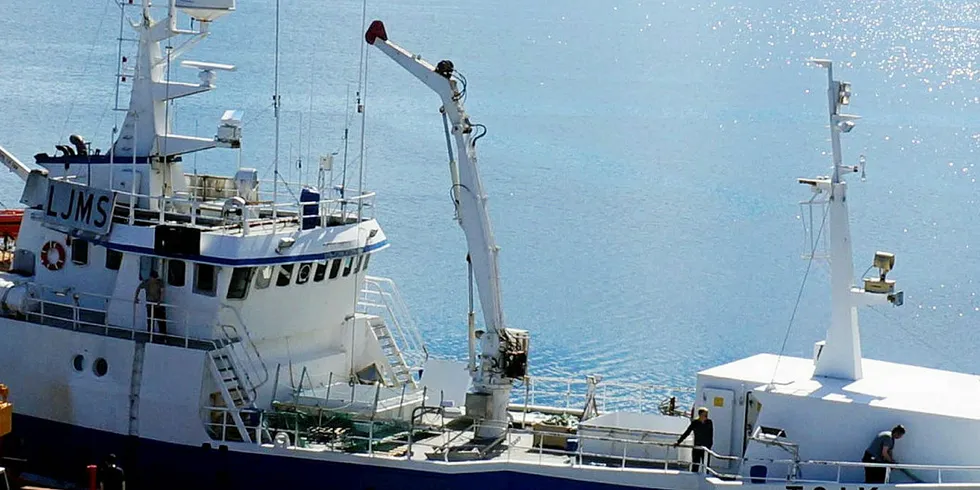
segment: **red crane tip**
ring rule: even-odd
[[[370,25],[365,34],[365,39],[368,44],[374,44],[375,40],[379,38],[383,41],[387,41],[388,39],[386,31],[383,22],[379,20],[374,20]]]

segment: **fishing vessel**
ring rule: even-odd
[[[242,151],[241,114],[227,111],[212,139],[173,134],[170,101],[214,90],[217,72],[234,71],[232,64],[184,60],[180,66],[199,71],[199,84],[169,80],[169,66],[210,33],[210,25],[236,9],[234,0],[171,0],[158,20],[149,0],[142,0],[137,18],[138,52],[124,76],[132,86],[126,119],[105,153],[76,135],[54,155],[38,153],[32,168],[1,147],[0,160],[24,181],[24,212],[9,269],[0,274],[0,377],[17,387],[11,449],[41,472],[78,480],[86,467],[112,453],[119,455],[133,488],[329,487],[348,488],[653,488],[677,490],[749,486],[761,489],[886,488],[917,481],[915,488],[980,488],[980,458],[969,448],[980,428],[975,408],[976,376],[862,358],[857,309],[865,305],[902,305],[903,294],[889,277],[896,256],[881,251],[871,260],[878,273],[854,285],[846,176],[863,171],[863,163],[844,165],[840,140],[858,118],[843,112],[851,97],[850,85],[834,79],[831,61],[814,60],[827,71],[832,157],[831,175],[799,180],[808,188],[809,261],[819,260],[818,245],[829,241],[832,304],[827,338],[816,343],[811,359],[761,354],[699,372],[693,389],[621,384],[594,376],[579,380],[540,379],[528,372],[529,332],[507,326],[501,301],[498,258],[475,146],[487,131],[464,111],[465,80],[448,59],[433,65],[391,41],[381,21],[372,23],[364,39],[437,94],[445,131],[455,218],[466,238],[470,284],[466,362],[434,359],[427,349],[393,280],[368,274],[371,257],[390,245],[372,210],[374,193],[335,186],[260,181],[256,170],[246,166],[227,176],[184,173],[182,155],[202,151]],[[908,429],[895,451],[902,465],[861,463],[862,451],[878,432],[899,423]],[[696,408],[709,408],[715,442],[709,449],[679,440]],[[884,466],[886,483],[864,484],[864,467]],[[708,464],[692,465],[693,449],[706,451]],[[178,29],[178,16],[191,16],[196,28]],[[161,46],[174,38],[185,38],[175,50]],[[327,173],[333,163],[325,157],[320,168]],[[484,321],[477,326],[477,301]]]

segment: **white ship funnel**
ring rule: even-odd
[[[235,10],[235,0],[176,0],[176,7],[181,11],[199,21],[206,22],[213,21]]]

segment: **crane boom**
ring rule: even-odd
[[[464,232],[477,286],[485,324],[489,332],[498,333],[506,327],[502,311],[498,263],[498,247],[495,242],[487,206],[487,199],[478,170],[472,126],[464,110],[456,80],[451,77],[451,72],[441,71],[431,64],[388,40],[382,24],[376,20],[367,32],[366,39],[435,92],[442,99],[443,109],[449,120],[457,154],[459,177],[458,187],[453,190],[458,204],[458,221]]]
[[[463,108],[461,91],[451,61],[441,61],[435,67],[420,57],[389,41],[383,23],[375,20],[365,34],[365,40],[385,54],[439,95],[442,102],[442,113],[449,123],[449,130],[455,143],[456,162],[449,162],[453,181],[452,195],[456,202],[457,220],[465,235],[473,277],[475,281],[487,331],[480,337],[481,355],[472,373],[474,393],[467,396],[467,414],[483,422],[476,435],[483,437],[499,437],[506,429],[508,421],[507,406],[513,379],[526,375],[527,349],[527,332],[507,329],[502,309],[498,261],[499,248],[495,242],[487,205],[487,198],[478,170],[475,143],[479,136],[474,134],[474,126]]]

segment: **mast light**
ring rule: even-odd
[[[845,106],[849,104],[850,98],[852,94],[851,89],[851,82],[839,82],[838,101],[839,105]]]

